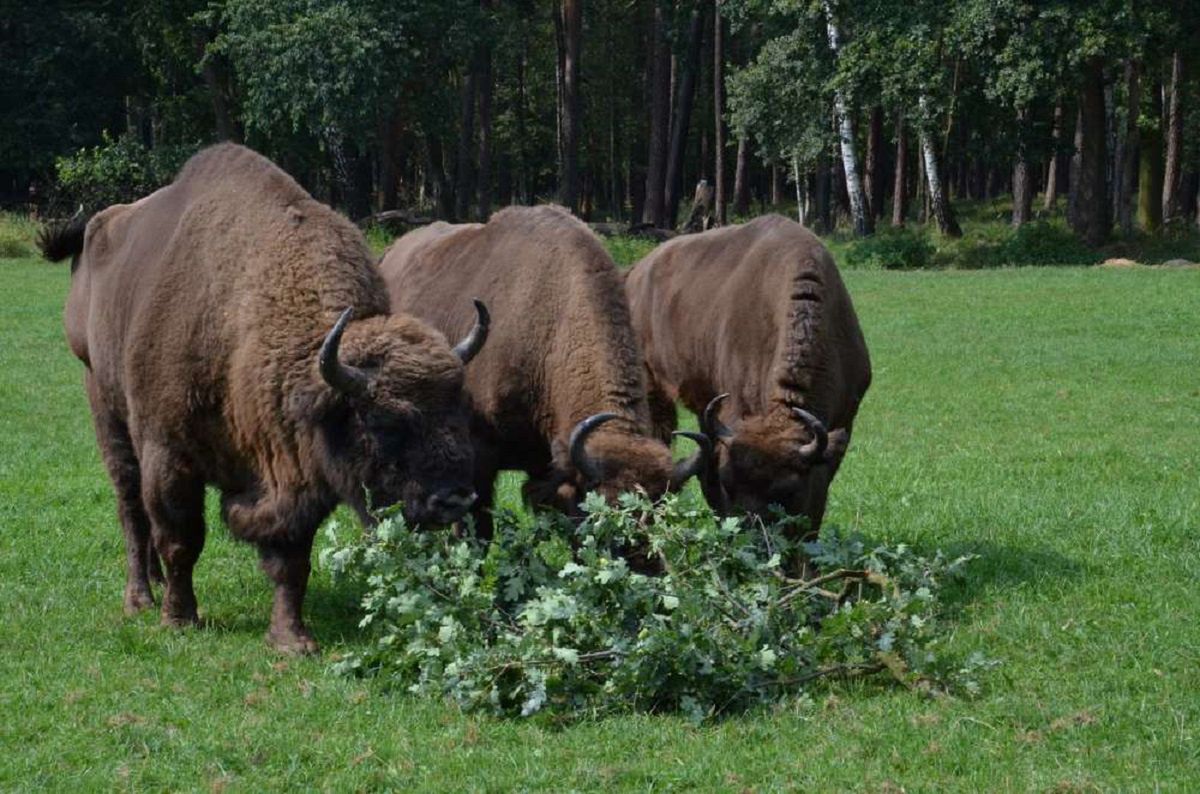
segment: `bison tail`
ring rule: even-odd
[[[42,228],[38,235],[36,243],[44,258],[55,263],[72,256],[72,272],[74,271],[83,248],[85,230],[89,218],[80,214],[67,221],[55,223]]]

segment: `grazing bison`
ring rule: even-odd
[[[675,426],[674,400],[680,400],[701,418],[701,428],[714,441],[712,462],[700,478],[708,502],[721,513],[737,509],[761,513],[769,504],[778,504],[790,514],[808,516],[812,530],[818,529],[824,513],[828,488],[847,449],[854,417],[872,378],[867,350],[851,301],[831,257],[818,238],[797,223],[775,214],[741,225],[678,238],[657,248],[631,270],[625,283],[635,329],[646,357],[656,432],[664,439]]]
[[[495,214],[486,224],[435,224],[403,236],[384,256],[381,266],[394,305],[418,315],[446,333],[464,331],[471,319],[456,295],[480,295],[498,314],[488,346],[465,376],[473,411],[478,529],[485,537],[492,531],[489,514],[495,476],[500,469],[520,469],[530,474],[523,494],[529,503],[572,512],[587,490],[596,490],[608,499],[637,485],[654,497],[686,481],[704,463],[701,454],[673,465],[668,440],[652,438],[643,366],[634,339],[619,272],[597,238],[584,224],[559,207],[511,207]]]
[[[126,610],[131,613],[153,605],[148,573],[158,565],[150,539],[166,566],[161,618],[166,625],[198,622],[192,572],[204,543],[204,490],[207,482],[220,489],[222,514],[235,536],[256,544],[275,593],[268,640],[281,651],[310,652],[317,648],[301,617],[315,529],[341,500],[369,521],[367,499],[380,506],[403,500],[407,516],[416,523],[458,520],[471,503],[471,455],[463,367],[484,341],[482,328],[453,350],[442,335],[410,315],[390,313],[386,290],[356,227],[310,196],[274,164],[246,148],[225,144],[201,151],[184,166],[174,183],[135,203],[110,207],[82,225],[44,234],[41,249],[52,260],[74,257],[64,323],[70,348],[86,365],[85,381],[101,453],[115,487],[127,551]]]

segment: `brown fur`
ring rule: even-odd
[[[775,214],[744,224],[678,238],[657,248],[631,270],[625,283],[634,325],[648,365],[656,431],[664,439],[675,426],[674,400],[679,400],[698,415],[716,395],[729,392],[720,416],[735,432],[734,442],[717,444],[714,465],[703,479],[707,498],[719,509],[738,507],[759,513],[774,502],[796,515],[807,515],[814,530],[821,524],[828,488],[847,446],[856,412],[872,375],[867,350],[851,301],[829,253],[815,236],[798,224]],[[830,430],[830,461],[813,466],[802,462],[796,452],[812,435],[790,412],[794,405],[814,413]]]
[[[649,437],[651,425],[642,365],[631,328],[619,272],[593,232],[560,207],[511,207],[495,214],[487,224],[436,224],[403,236],[386,254],[381,265],[394,305],[422,317],[450,336],[469,328],[472,316],[462,296],[479,297],[490,307],[495,318],[487,347],[468,370],[466,383],[473,407],[477,470],[475,486],[481,497],[477,521],[485,535],[491,526],[486,514],[496,473],[501,469],[519,469],[531,475],[524,495],[532,503],[571,511],[587,490],[597,490],[608,498],[639,485],[654,497],[667,490],[673,469],[669,445]],[[587,450],[602,470],[600,482],[587,482],[569,459],[567,441],[574,426],[589,415],[608,411],[624,417],[599,427],[588,439]]]
[[[204,539],[203,488],[209,482],[221,490],[223,515],[235,535],[259,546],[265,571],[277,584],[269,638],[282,650],[316,649],[300,617],[314,530],[340,500],[367,516],[366,491],[378,506],[404,499],[410,519],[438,518],[428,506],[437,493],[469,490],[470,456],[462,365],[442,336],[412,316],[390,313],[388,296],[359,231],[348,221],[315,200],[270,161],[243,147],[226,144],[204,150],[189,161],[172,184],[133,204],[109,207],[90,220],[76,259],[65,315],[68,343],[87,368],[86,381],[101,451],[116,487],[128,553],[127,609],[132,612],[153,603],[146,572],[152,561],[149,538],[167,565],[162,619],[175,625],[197,620],[191,573]],[[366,395],[351,397],[335,392],[318,374],[317,351],[343,308],[356,312],[341,341],[341,362],[363,368],[371,378]]]

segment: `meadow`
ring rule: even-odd
[[[777,706],[696,727],[676,714],[587,719],[569,725],[468,716],[441,702],[404,695],[378,682],[329,675],[330,659],[366,641],[357,628],[356,593],[316,570],[306,608],[324,652],[314,659],[277,657],[263,642],[271,595],[252,548],[231,541],[210,499],[208,544],[197,569],[197,591],[207,628],[180,632],[161,628],[150,614],[131,619],[122,615],[123,551],[111,489],[97,455],[77,362],[67,351],[60,323],[69,270],[27,257],[0,259],[0,711],[0,790],[565,790],[1160,791],[1193,791],[1200,778],[1200,418],[1200,269],[1072,267],[930,272],[845,271],[870,349],[876,376],[857,423],[854,443],[832,491],[827,521],[880,541],[980,555],[951,595],[952,651],[981,651],[1000,662],[977,699],[928,699],[880,680],[824,683]],[[627,261],[643,249],[623,240],[618,256]]]

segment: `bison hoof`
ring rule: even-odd
[[[267,643],[278,652],[290,655],[307,655],[316,654],[319,649],[318,644],[306,630],[281,630],[271,629],[266,636]]]
[[[161,621],[162,625],[169,627],[177,628],[200,627],[203,623],[194,609],[190,610],[170,611],[164,609],[162,615]]]
[[[133,616],[154,606],[154,601],[152,595],[148,589],[142,590],[133,590],[127,589],[124,596],[124,610],[126,615]]]

